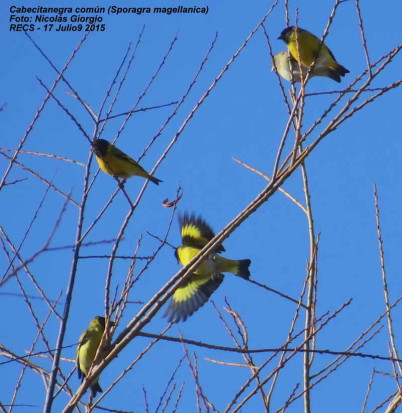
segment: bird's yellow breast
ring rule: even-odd
[[[200,251],[201,249],[184,246],[177,249],[177,255],[180,262],[183,266],[187,265]],[[215,272],[215,259],[214,261],[215,254],[212,254],[205,260],[199,265],[194,273],[198,275],[210,275]]]
[[[111,157],[106,155],[103,159],[97,156],[96,155],[96,159],[100,169],[109,175],[116,176],[120,178],[128,178],[134,174],[131,171],[131,167],[129,163],[121,159],[115,157]]]
[[[204,275],[215,276],[222,272],[231,272],[237,274],[238,268],[238,261],[233,260],[225,258],[217,254],[211,254],[199,265],[194,273],[198,275]],[[200,249],[184,246],[177,248],[177,255],[180,262],[184,267],[186,265],[199,253]]]
[[[86,342],[79,346],[78,353],[79,363],[79,367],[81,371],[85,374],[89,371],[96,354],[98,348],[100,344],[103,333],[103,329],[97,328],[92,328],[86,331]]]

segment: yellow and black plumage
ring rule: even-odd
[[[79,379],[84,380],[91,367],[102,338],[105,328],[105,317],[97,316],[91,321],[89,326],[80,336],[76,352],[76,360],[78,375]],[[99,384],[98,379],[96,379],[90,386],[93,398],[99,392],[103,392]]]
[[[314,63],[323,70],[327,67],[328,71],[325,76],[329,77],[337,82],[340,82],[342,77],[350,71],[337,62],[335,57],[331,51],[320,39],[310,32],[299,27],[291,26],[283,30],[278,38],[285,42],[292,57],[301,65],[307,68]]]
[[[148,179],[158,185],[162,181],[146,172],[138,163],[114,145],[103,139],[96,139],[93,143],[93,147],[98,165],[101,170],[108,174],[118,178],[128,178],[134,176],[139,176]]]
[[[217,254],[226,250],[220,244],[199,266],[193,273],[182,282],[174,293],[170,304],[165,315],[172,322],[184,321],[207,302],[212,293],[219,287],[223,280],[224,276],[221,272],[227,272],[232,273],[246,279],[250,278],[249,266],[251,262],[249,259],[237,260],[233,260],[225,258]],[[202,218],[191,215],[185,214],[179,217],[179,222],[181,230],[182,245],[175,250],[175,255],[179,262],[184,266],[188,264],[214,236],[212,229]]]

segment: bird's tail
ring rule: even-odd
[[[250,259],[234,260],[228,259],[219,255],[215,255],[215,259],[217,262],[217,272],[229,272],[233,274],[237,275],[247,280],[250,276],[249,268],[251,261]]]
[[[91,385],[91,389],[92,397],[95,397],[98,392],[100,393],[104,392],[103,391],[99,384],[98,380],[97,380]]]
[[[137,163],[136,164],[137,168],[134,174],[135,175],[143,177],[149,180],[154,183],[154,184],[159,185],[160,182],[162,182],[161,180],[155,177],[150,174]]]
[[[148,175],[147,178],[152,182],[157,185],[159,185],[160,182],[163,182],[161,180],[151,175]]]
[[[239,276],[246,279],[249,279],[250,275],[249,267],[251,263],[251,260],[249,259],[244,259],[242,260],[238,260],[237,263],[237,270],[235,273]]]
[[[338,74],[343,77],[344,76],[348,73],[351,72],[343,66],[338,63],[336,69],[335,69]]]
[[[340,74],[334,69],[331,68],[326,66],[317,66],[314,70],[314,74],[317,76],[322,76],[327,77],[339,83],[341,80]]]

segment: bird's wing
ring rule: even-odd
[[[223,274],[219,274],[218,277],[211,278],[210,276],[201,276],[194,274],[192,274],[182,282],[173,295],[171,302],[165,314],[168,318],[170,322],[175,322],[184,321],[208,301],[209,298],[222,282],[224,277]]]
[[[179,222],[180,226],[183,245],[195,248],[203,248],[215,235],[211,228],[201,217],[197,217],[193,214],[191,215],[185,214],[179,217]],[[221,244],[214,250],[217,252],[223,252],[224,248]]]
[[[332,59],[336,62],[336,59],[334,55],[330,49],[326,46],[324,45],[326,48],[328,52]]]
[[[88,335],[87,331],[84,331],[81,335],[79,339],[79,341],[76,352],[76,357],[77,371],[79,379],[83,378],[85,376],[84,375],[80,368],[80,350],[83,345],[85,345],[88,341]]]
[[[118,148],[114,146],[112,150],[113,150],[113,155],[114,155],[121,160],[133,164],[137,166],[139,166],[137,162]]]

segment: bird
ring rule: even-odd
[[[114,145],[106,140],[102,139],[95,139],[93,143],[93,149],[95,153],[97,162],[101,170],[110,175],[119,178],[128,178],[132,176],[140,176],[148,179],[157,185],[162,181],[146,172],[138,163]]]
[[[250,275],[249,268],[251,259],[233,260],[225,258],[218,254],[225,251],[223,245],[218,245],[198,267],[187,277],[181,282],[173,295],[169,306],[164,315],[171,322],[175,322],[184,321],[206,303],[211,295],[220,285],[224,278],[223,272],[228,272],[239,276],[245,279],[249,279]],[[188,264],[214,236],[214,233],[209,225],[200,217],[193,214],[185,214],[179,216],[179,224],[181,232],[182,245],[175,249],[175,255],[178,262],[184,266]]]
[[[300,82],[302,78],[306,78],[309,69],[301,65],[296,61],[288,51],[282,51],[274,55],[272,68],[271,71],[277,71],[280,76],[289,81]],[[319,65],[316,63],[313,68],[310,74],[310,77],[321,76],[330,78],[336,81],[339,79],[339,75],[334,74],[333,70],[325,66]]]
[[[97,315],[90,323],[89,327],[81,334],[76,351],[76,360],[78,376],[81,381],[82,382],[87,375],[91,367],[102,338],[105,328],[105,318]],[[98,392],[103,392],[103,391],[99,384],[99,380],[97,377],[90,386],[92,395],[94,398]],[[115,324],[110,321],[111,326]]]
[[[290,53],[295,60],[301,65],[307,68],[314,63],[321,68],[328,68],[328,75],[324,75],[338,82],[340,82],[342,77],[350,71],[337,62],[335,57],[331,51],[320,39],[310,32],[299,27],[289,26],[283,30],[278,38],[285,42]]]

